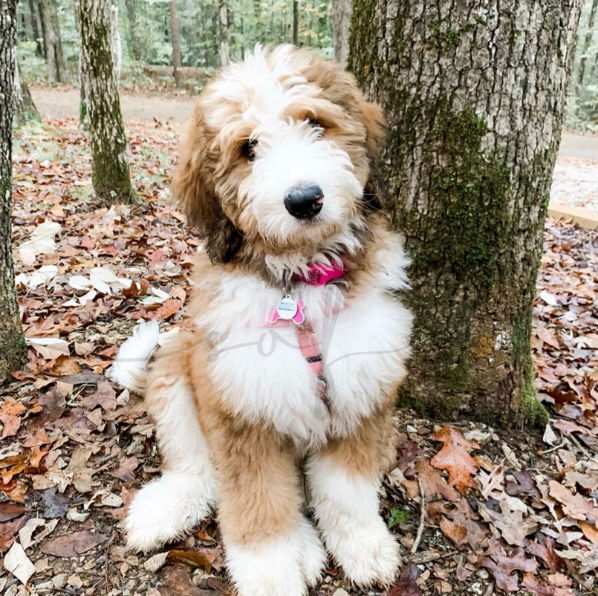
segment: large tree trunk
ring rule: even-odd
[[[8,379],[10,372],[18,369],[26,363],[26,347],[21,325],[14,283],[14,273],[11,246],[12,164],[12,129],[14,88],[14,72],[16,45],[16,0],[0,0],[0,98],[2,98],[0,105],[0,314],[0,384]]]
[[[92,152],[92,181],[96,194],[107,203],[122,202],[138,202],[131,184],[127,153],[127,140],[123,123],[111,49],[111,29],[110,6],[107,0],[80,0],[77,6],[81,40],[81,76],[86,98],[90,141]]]
[[[334,48],[334,57],[341,65],[346,66],[349,54],[349,32],[352,8],[352,0],[331,0],[331,20]]]
[[[578,75],[578,79],[577,83],[580,88],[584,85],[584,81],[589,50],[591,46],[598,13],[598,0],[593,0],[590,12],[587,32],[582,47],[582,57],[581,57]]]
[[[169,0],[170,25],[172,42],[172,49],[173,75],[175,80],[175,84],[178,89],[181,85],[181,58],[180,37],[178,17],[175,0]]]
[[[131,49],[135,60],[139,62],[142,58],[142,54],[137,25],[135,0],[125,0],[125,4],[129,23],[129,28],[131,43]]]
[[[349,65],[371,97],[382,103],[388,118],[388,137],[378,165],[387,189],[394,224],[403,232],[412,260],[412,289],[406,298],[416,317],[409,377],[400,394],[402,403],[447,421],[463,415],[496,424],[520,425],[546,415],[536,400],[530,342],[533,301],[552,175],[560,139],[565,95],[570,73],[582,0],[499,0],[455,2],[451,0],[355,0]]]
[[[219,0],[218,9],[218,30],[219,52],[219,67],[225,67],[229,62],[229,53],[228,30],[228,21],[229,17],[228,0]]]
[[[14,121],[17,126],[21,126],[30,122],[40,122],[41,118],[39,112],[36,107],[26,82],[21,76],[17,57],[15,51],[14,80]]]
[[[47,63],[48,65],[48,74],[50,83],[61,83],[66,82],[66,71],[63,53],[62,42],[58,14],[58,10],[56,0],[40,0],[40,5],[43,16],[44,31]]]

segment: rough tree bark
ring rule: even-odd
[[[109,203],[120,202],[134,203],[138,201],[131,184],[127,152],[127,140],[123,123],[111,49],[111,30],[110,7],[108,0],[80,0],[77,6],[81,40],[81,78],[85,94],[90,141],[92,152],[92,181],[95,192],[101,199]]]
[[[349,54],[349,33],[352,9],[352,0],[331,0],[331,20],[334,48],[334,56],[337,62],[346,67]]]
[[[410,373],[399,400],[430,416],[450,420],[462,415],[502,425],[521,425],[546,418],[536,399],[530,341],[533,299],[542,246],[542,237],[554,165],[560,140],[565,95],[569,78],[582,0],[463,0],[354,0],[349,65],[366,91],[384,107],[388,120],[388,137],[378,165],[387,190],[393,221],[403,233],[412,259],[412,289],[406,298],[416,315]]]
[[[63,52],[57,5],[56,0],[40,0],[40,6],[43,17],[43,22],[48,73],[50,83],[61,83],[66,82],[66,71]]]
[[[588,30],[585,37],[582,48],[582,56],[580,63],[577,83],[579,88],[583,86],[588,58],[588,54],[592,41],[598,13],[598,0],[593,0],[590,12],[588,24]]]
[[[14,122],[18,127],[31,122],[41,122],[40,114],[35,105],[27,84],[25,80],[21,77],[17,56],[15,51],[14,60],[15,58],[14,71]]]
[[[172,48],[173,74],[175,81],[176,88],[180,88],[181,84],[181,58],[180,37],[179,24],[175,0],[169,0],[170,25],[172,42]]]
[[[219,53],[219,66],[222,67],[226,66],[229,62],[228,22],[229,17],[228,0],[219,0],[218,9],[218,31]]]
[[[139,40],[138,29],[136,14],[136,5],[135,0],[125,0],[125,4],[129,23],[129,28],[131,43],[131,48],[134,59],[138,62],[142,60],[142,54],[140,42]]]
[[[16,47],[16,0],[0,0],[0,314],[0,384],[7,380],[11,372],[23,366],[26,361],[26,347],[21,325],[14,281],[14,273],[11,246],[12,164],[12,125],[14,100],[14,71]]]

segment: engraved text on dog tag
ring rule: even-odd
[[[280,318],[284,320],[290,320],[294,318],[297,313],[298,308],[297,304],[289,294],[284,297],[279,303],[277,307],[277,313]]]

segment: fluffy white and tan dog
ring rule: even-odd
[[[351,75],[312,52],[285,46],[269,51],[258,48],[241,63],[229,66],[207,87],[198,100],[174,177],[173,192],[207,241],[196,262],[193,294],[188,310],[195,331],[183,331],[156,353],[145,382],[147,408],[155,421],[164,475],[141,489],[132,504],[126,523],[130,547],[146,551],[184,535],[216,506],[230,575],[241,596],[302,596],[320,577],[328,552],[356,585],[389,584],[395,577],[400,562],[398,546],[379,513],[378,488],[381,477],[394,458],[392,407],[408,353],[411,316],[394,293],[407,285],[404,269],[407,263],[400,239],[390,231],[379,212],[372,165],[382,134],[382,110],[365,99]],[[112,377],[134,389],[156,344],[157,328],[141,326],[120,351]],[[305,504],[312,509],[316,528],[306,516]]]

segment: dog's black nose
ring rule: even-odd
[[[321,210],[323,206],[324,193],[318,185],[312,185],[305,187],[297,187],[290,190],[285,196],[284,203],[287,210],[291,215],[298,219],[307,219],[315,217]]]

